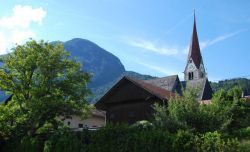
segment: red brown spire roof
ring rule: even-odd
[[[198,38],[196,26],[196,22],[195,13],[194,16],[194,21],[193,30],[192,37],[190,45],[188,59],[190,59],[190,57],[193,61],[196,67],[199,68],[200,64],[202,60],[202,58],[200,50]]]

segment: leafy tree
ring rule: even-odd
[[[183,151],[187,152],[191,152],[195,151],[195,146],[196,144],[194,138],[195,140],[195,135],[192,133],[187,131],[179,130],[178,131],[175,136],[173,143],[173,147],[174,151],[179,152],[183,152]]]
[[[177,97],[171,98],[166,106],[158,105],[154,106],[155,112],[155,122],[154,122],[157,126],[161,126],[166,128],[170,131],[176,131],[179,129],[181,129],[200,130],[201,123],[202,117],[204,115],[200,115],[199,106],[200,105],[196,98],[197,96],[196,91],[190,89],[185,91],[184,92],[182,97]]]
[[[196,91],[191,89],[187,89],[189,90],[184,91],[183,97],[178,97],[170,99],[168,106],[169,116],[174,120],[191,129],[194,129],[199,127],[199,116],[200,118],[199,111],[199,102],[198,102],[196,97],[197,97]]]
[[[0,115],[1,113],[0,120],[0,139],[5,139],[11,136],[17,135],[17,131],[21,131],[22,126],[27,120],[27,115],[24,114],[21,110],[19,106],[16,102],[12,102],[12,101],[5,105],[0,105]]]
[[[200,112],[200,113],[203,117],[202,123],[203,131],[214,131],[218,130],[222,131],[227,129],[232,120],[232,114],[233,102],[231,98],[231,97],[228,96],[228,93],[223,90],[219,90],[221,91],[216,92],[213,97],[211,103],[207,104],[202,104],[199,106]]]
[[[250,126],[250,102],[246,100],[241,98],[241,96],[242,92],[240,88],[236,87],[233,88],[227,92],[223,90],[218,91],[214,96],[212,100],[213,100],[212,104],[209,106],[211,107],[210,111],[214,113],[217,113],[216,117],[218,122],[224,122],[221,126],[221,130],[228,131],[232,132],[233,131]]]
[[[194,131],[203,133],[206,132],[219,130],[217,131],[231,132],[238,129],[243,128],[250,126],[250,105],[248,101],[241,99],[241,90],[238,88],[233,88],[228,92],[221,90],[215,93],[211,103],[207,104],[202,104],[197,101],[195,91],[191,90],[185,90],[183,97],[178,97],[170,99],[167,106],[162,106],[160,105],[154,106],[155,112],[155,116],[154,123],[155,125],[164,127],[170,131],[176,131],[179,129],[188,129]]]
[[[86,100],[86,96],[90,93],[87,88],[87,84],[90,78],[89,74],[82,71],[79,63],[71,59],[69,53],[66,52],[62,44],[53,45],[42,41],[38,42],[31,40],[25,44],[16,46],[11,54],[4,59],[4,68],[0,70],[0,89],[8,93],[13,95],[11,101],[12,103],[7,106],[1,105],[0,110],[6,112],[1,114],[1,118],[7,117],[4,119],[13,118],[13,126],[22,126],[18,131],[32,135],[36,134],[38,129],[50,124],[52,130],[57,129],[60,125],[59,117],[60,118],[68,117],[75,114],[78,115],[82,115],[86,113],[88,109],[88,106]],[[9,126],[9,122],[4,122],[0,120],[0,127]],[[20,118],[24,118],[22,122],[17,121]],[[11,113],[7,109],[11,109]]]
[[[223,89],[226,91],[228,91],[232,89],[233,87],[237,87],[241,88],[245,95],[250,95],[250,80],[245,78],[235,78],[237,79],[222,80],[224,81],[215,82],[211,82],[211,85],[214,91],[215,92],[220,90]]]
[[[221,134],[216,131],[214,132],[208,132],[204,134],[202,134],[201,137],[199,137],[196,136],[195,142],[196,140],[196,151],[202,151],[221,152],[239,152],[239,144],[240,144],[238,140],[236,139],[230,139],[230,138],[226,140],[222,138]]]

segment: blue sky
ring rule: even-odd
[[[198,34],[204,62],[210,80],[215,81],[223,79],[245,76],[250,79],[250,1],[246,0],[237,1],[229,0],[188,0],[176,0],[172,1],[166,0],[76,0],[72,1],[64,0],[11,0],[13,1],[0,0],[0,53],[3,54],[10,51],[9,49],[16,43],[20,44],[25,42],[28,38],[41,39],[48,41],[53,41],[57,40],[66,41],[77,37],[87,39],[94,42],[108,51],[119,57],[127,70],[135,71],[144,74],[148,74],[154,76],[163,76],[177,74],[182,78],[187,56],[187,52],[191,37],[193,22],[193,10],[196,9],[197,26]]]

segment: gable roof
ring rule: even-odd
[[[198,36],[196,26],[196,22],[195,13],[194,16],[194,20],[193,31],[191,40],[190,45],[188,57],[189,60],[191,58],[193,61],[196,67],[199,68],[201,61],[202,63],[202,58],[200,50]]]
[[[173,75],[171,76],[170,76],[159,78],[154,79],[146,80],[143,82],[149,83],[153,85],[161,88],[164,89],[174,92],[173,91],[176,89],[175,86],[176,81],[180,80],[178,79],[178,75]]]
[[[212,98],[213,91],[211,86],[207,78],[206,77],[205,82],[202,94],[201,100],[208,100]]]
[[[127,76],[125,76],[121,79],[102,97],[101,98],[95,105],[98,108],[102,107],[102,104],[105,103],[106,99],[111,96],[114,90],[115,90],[125,81],[129,82],[133,84],[138,87],[142,88],[142,89],[151,94],[162,100],[168,100],[172,97],[175,96],[175,93],[171,93],[173,92],[167,90],[153,85],[144,81],[131,78]]]
[[[144,81],[132,79],[130,78],[129,77],[130,81],[134,81],[135,85],[136,84],[147,91],[153,95],[154,95],[162,99],[166,99],[168,100],[172,97],[176,95],[170,91],[157,86],[151,84]]]
[[[197,92],[198,90],[197,95],[198,101],[204,100],[208,100],[212,98],[212,96],[213,92],[209,82],[207,78],[203,78],[203,79],[192,80],[188,81],[182,81],[181,84],[182,82],[182,87],[185,89],[190,88],[195,89]]]

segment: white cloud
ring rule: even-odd
[[[184,74],[182,72],[178,71],[176,71],[169,68],[171,67],[166,68],[164,65],[164,67],[157,65],[153,65],[152,63],[148,63],[138,60],[133,60],[134,62],[143,66],[149,69],[157,72],[161,74],[162,74],[162,76],[177,75],[179,76],[180,80],[184,80]]]
[[[41,24],[44,17],[45,17],[46,13],[41,7],[39,8],[35,8],[34,10],[31,6],[27,6],[17,5],[13,8],[13,15],[9,17],[4,17],[0,19],[0,26],[2,27],[11,28],[15,28],[19,27],[22,28],[29,28],[29,27],[32,22],[36,23]]]
[[[16,44],[20,44],[25,40],[26,40],[30,38],[35,38],[36,36],[36,34],[31,30],[22,30],[24,31],[20,30],[14,30],[13,32],[12,30],[11,38],[11,42],[18,43]]]
[[[200,44],[200,47],[202,50],[209,46],[210,46],[222,41],[235,36],[247,30],[245,29],[243,30],[239,30],[241,31],[234,32],[227,34],[222,35],[215,38],[211,40],[202,41]]]
[[[166,69],[166,67],[162,67],[157,65],[155,65],[148,63],[138,60],[133,60],[134,62],[143,66],[147,68],[155,71],[162,74],[167,75],[172,75],[177,74],[177,72],[169,70]]]
[[[154,52],[155,53],[164,55],[168,56],[177,55],[179,53],[179,49],[175,47],[164,46],[158,43],[154,43],[156,42],[140,39],[136,39],[138,40],[130,40],[129,39],[128,44],[134,47],[137,47],[142,49],[146,51]]]
[[[32,30],[31,26],[32,24],[41,25],[45,16],[46,16],[46,11],[41,8],[31,8],[33,7],[27,5],[25,6],[19,5],[14,6],[13,11],[11,16],[8,16],[0,17],[0,54],[4,54],[9,52],[6,50],[13,46],[13,44],[21,44],[26,41],[27,41],[28,38],[36,38],[36,33]]]
[[[7,42],[5,37],[3,33],[1,31],[0,33],[0,54],[4,54],[6,51],[5,50],[7,46]]]

